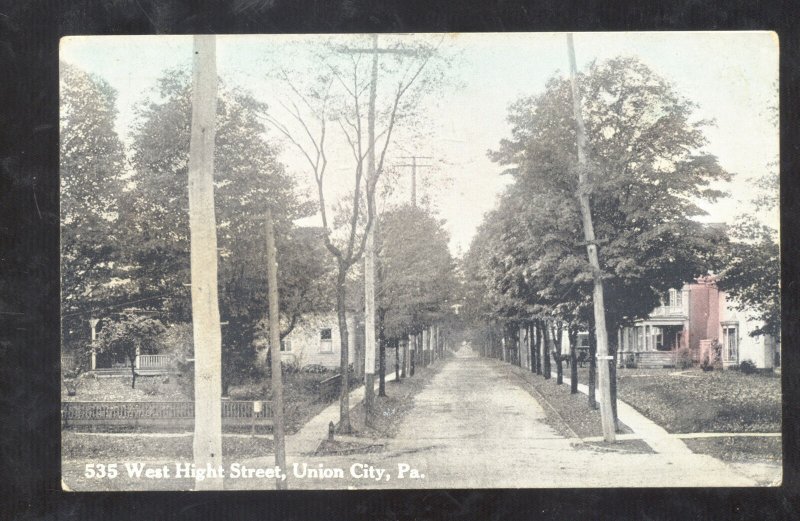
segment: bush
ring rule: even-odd
[[[252,383],[254,384],[238,385],[231,385],[229,388],[229,397],[233,400],[252,400],[262,398],[265,396],[265,392],[264,385],[259,383]]]
[[[310,364],[305,366],[301,370],[302,372],[318,374],[329,372],[327,368],[321,365],[317,364]]]
[[[708,368],[704,370],[710,370],[716,369],[722,370],[723,367],[721,354],[722,352],[722,347],[718,340],[714,339],[706,352],[707,361],[705,361]]]
[[[754,362],[750,360],[743,360],[739,365],[739,370],[744,374],[753,374],[757,372],[757,368]]]
[[[147,396],[155,396],[161,394],[159,383],[150,376],[139,383],[139,387]]]
[[[629,353],[625,355],[624,362],[624,367],[627,368],[635,368],[637,367],[635,354],[631,353]]]
[[[687,369],[692,367],[692,361],[691,352],[688,347],[682,347],[677,350],[677,364],[678,368],[683,369]]]

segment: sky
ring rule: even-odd
[[[465,252],[485,213],[494,207],[498,196],[511,179],[501,174],[503,168],[489,160],[486,151],[497,148],[500,139],[511,136],[507,120],[508,106],[520,97],[541,93],[548,79],[569,71],[565,33],[465,33],[448,35],[381,35],[381,46],[400,39],[417,38],[439,44],[443,54],[454,57],[444,87],[422,99],[426,138],[392,143],[387,154],[388,166],[406,164],[410,155],[431,157],[418,162],[433,166],[417,169],[421,181],[418,196],[428,196],[451,237],[450,248],[456,256]],[[702,207],[709,212],[706,221],[731,223],[747,206],[753,194],[752,178],[765,175],[778,160],[779,130],[775,109],[778,105],[778,40],[773,32],[622,32],[618,33],[576,33],[574,38],[578,69],[585,69],[593,60],[602,61],[621,55],[635,56],[672,84],[677,92],[697,104],[696,117],[716,121],[705,133],[709,142],[705,150],[717,156],[722,166],[734,175],[732,182],[719,185],[732,196]],[[116,128],[123,140],[128,140],[130,126],[135,120],[134,107],[145,100],[166,70],[191,64],[192,40],[190,36],[80,36],[61,39],[60,59],[106,79],[117,92],[118,118]],[[300,69],[310,64],[306,51],[323,40],[348,41],[346,36],[320,35],[234,35],[217,37],[217,72],[226,84],[242,87],[270,106],[282,122],[290,118],[279,107],[287,92],[272,78],[274,70],[285,65]],[[329,201],[340,197],[351,183],[352,160],[343,140],[331,139],[331,165],[328,179]],[[310,189],[313,178],[298,152],[274,131],[266,137],[282,144],[280,158],[301,185]],[[400,174],[395,197],[410,197],[410,169],[396,166]],[[762,221],[778,229],[778,212],[758,215]],[[379,77],[379,96],[386,94]],[[317,223],[316,217],[303,224]]]

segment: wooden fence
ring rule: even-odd
[[[140,427],[172,430],[174,429],[185,430],[194,428],[194,401],[168,402],[94,402],[64,401],[61,406],[63,428],[106,428],[135,429]],[[270,402],[262,402],[261,412],[254,412],[254,401],[222,401],[222,415],[223,427],[263,427],[272,425],[272,410]]]

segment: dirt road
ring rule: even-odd
[[[729,466],[709,456],[681,453],[644,454],[627,451],[620,447],[600,449],[582,445],[560,435],[545,423],[545,411],[534,397],[521,387],[523,381],[502,370],[501,362],[480,357],[463,347],[416,397],[414,409],[404,419],[397,437],[380,453],[331,457],[299,456],[289,461],[288,477],[291,488],[387,488],[574,487],[749,486],[755,483]],[[323,477],[310,476],[309,469],[319,472]],[[298,471],[302,478],[293,474],[296,463]]]

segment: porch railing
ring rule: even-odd
[[[157,354],[153,355],[138,355],[137,357],[136,364],[138,369],[163,369],[170,366],[172,359],[171,355],[160,355]]]

